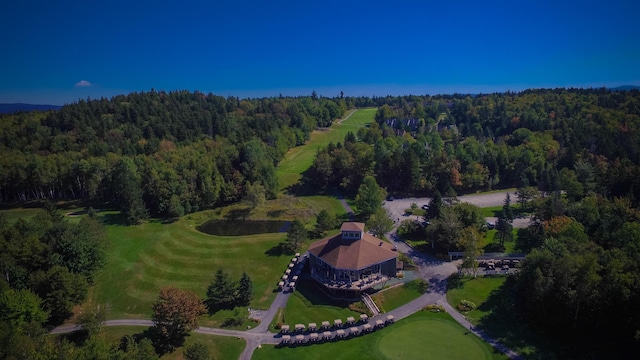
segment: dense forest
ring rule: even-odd
[[[0,202],[7,203],[46,199],[77,199],[116,204],[134,224],[148,216],[174,217],[242,199],[248,185],[260,183],[265,190],[267,197],[273,197],[278,188],[275,167],[290,147],[303,144],[315,128],[329,126],[333,120],[340,117],[347,109],[347,100],[320,98],[314,94],[310,97],[292,98],[239,99],[181,91],[168,93],[152,91],[119,96],[109,99],[87,100],[64,106],[59,111],[22,113],[0,117]]]
[[[473,96],[401,97],[389,98],[376,114],[376,123],[346,138],[343,144],[333,144],[321,151],[307,177],[308,181],[321,188],[337,187],[353,193],[364,176],[374,174],[379,184],[392,194],[420,195],[431,194],[436,190],[443,194],[453,191],[457,193],[498,188],[536,186],[542,191],[565,190],[571,199],[579,199],[591,192],[611,197],[626,196],[636,205],[640,199],[640,95],[639,91],[613,92],[605,90],[553,90],[529,90],[524,92]]]
[[[510,278],[503,290],[505,309],[494,310],[515,312],[517,321],[525,322],[556,345],[559,358],[598,358],[603,357],[630,358],[640,350],[640,316],[635,309],[640,302],[640,98],[640,91],[612,92],[606,90],[558,89],[475,96],[427,97],[398,97],[379,107],[374,124],[346,137],[344,142],[330,145],[319,152],[304,181],[321,188],[339,188],[353,195],[366,175],[374,175],[378,183],[392,194],[414,195],[434,194],[434,199],[451,198],[463,192],[515,187],[521,192],[531,189],[542,194],[522,203],[533,215],[531,225],[517,234],[516,249],[528,253],[519,275]],[[465,208],[458,205],[450,211],[428,209],[434,223],[425,230],[429,241],[464,248],[465,238],[462,230],[469,222],[458,213]]]

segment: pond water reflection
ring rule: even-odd
[[[268,220],[262,221],[240,220],[210,220],[197,227],[197,230],[211,235],[226,236],[238,236],[268,233],[287,232],[290,222],[288,221],[272,221]]]

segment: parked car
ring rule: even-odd
[[[429,209],[429,205],[425,204],[420,207],[424,210],[428,210]]]
[[[488,229],[493,229],[495,228],[495,224],[492,222],[487,222],[486,224]]]
[[[394,196],[389,195],[387,198],[387,201],[394,201]]]

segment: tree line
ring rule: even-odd
[[[640,91],[612,92],[602,89],[558,89],[554,90],[532,90],[523,92],[472,96],[397,97],[391,99],[377,110],[375,123],[347,136],[343,142],[330,145],[320,150],[306,178],[308,182],[319,188],[338,188],[353,195],[366,175],[374,175],[379,185],[391,194],[430,195],[437,190],[442,194],[501,188],[534,186],[543,191],[565,190],[572,199],[579,199],[591,193],[598,193],[610,197],[629,197],[635,205],[640,198]]]
[[[274,168],[290,148],[304,143],[315,128],[327,126],[347,110],[345,100],[320,97],[241,99],[187,91],[167,92],[150,91],[94,100],[81,100],[55,111],[20,113],[0,116],[0,202],[7,203],[46,199],[79,199],[116,204],[134,224],[147,216],[174,217],[238,200],[244,197],[248,184],[261,184],[269,197],[273,197],[278,188]]]

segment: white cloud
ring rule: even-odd
[[[89,87],[93,85],[88,81],[84,80],[81,80],[75,84],[75,87]]]

